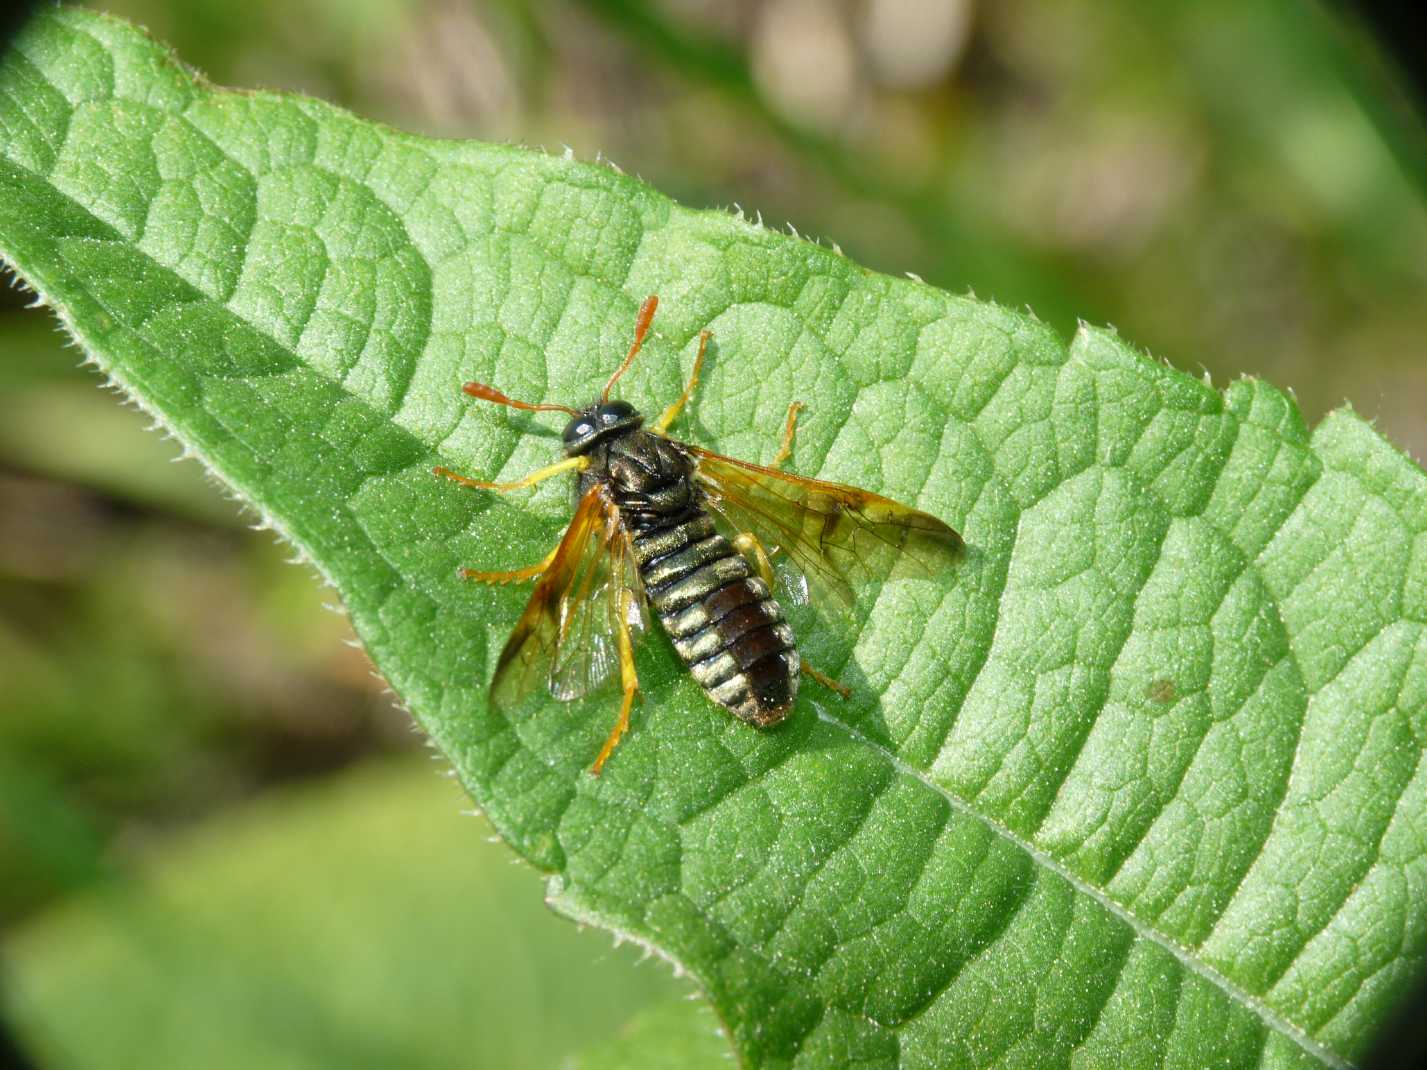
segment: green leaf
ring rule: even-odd
[[[504,147],[411,138],[301,98],[213,90],[125,23],[64,9],[31,28],[0,73],[0,249],[97,362],[304,551],[339,591],[371,655],[510,843],[547,874],[555,908],[652,946],[694,974],[749,1066],[1344,1066],[1360,1054],[1424,959],[1427,801],[1427,479],[1350,412],[1332,414],[1310,435],[1290,399],[1264,383],[1241,380],[1222,393],[1144,358],[1110,333],[1084,327],[1068,346],[1030,317],[861,269],[832,251],[720,213],[687,211],[614,170]],[[663,299],[654,337],[621,389],[647,411],[676,396],[703,327],[717,337],[684,437],[754,460],[769,458],[788,401],[808,401],[792,467],[887,493],[944,518],[967,536],[967,558],[942,578],[871,590],[855,631],[791,611],[805,656],[855,689],[845,704],[809,685],[787,724],[767,732],[734,722],[704,698],[658,637],[639,656],[644,698],[631,733],[598,781],[586,773],[616,710],[606,697],[504,719],[486,706],[488,674],[525,594],[460,583],[457,566],[508,567],[539,559],[570,515],[566,486],[498,498],[433,479],[432,463],[487,476],[524,474],[558,455],[558,424],[470,401],[458,385],[474,377],[528,400],[584,401],[627,345],[637,301],[654,291]]]
[[[510,851],[487,841],[489,827],[458,814],[460,790],[430,774],[429,762],[409,761],[363,766],[315,786],[285,791],[210,823],[151,858],[133,882],[108,884],[24,925],[5,939],[5,1012],[44,1067],[242,1068],[485,1067],[503,1070],[545,1070],[596,1042],[619,1044],[618,1025],[643,1007],[675,1001],[688,986],[654,964],[636,968],[635,948],[611,952],[606,935],[577,931],[543,911],[536,876],[510,865]],[[440,959],[455,947],[459,969],[442,968]]]
[[[637,1014],[617,1035],[567,1062],[563,1070],[728,1070],[730,1063],[726,1040],[716,1018],[705,1003],[684,1000],[653,1005]]]

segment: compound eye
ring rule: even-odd
[[[606,424],[612,424],[633,416],[635,411],[632,405],[625,401],[617,400],[608,403],[601,408],[601,420]]]
[[[572,444],[581,440],[594,433],[595,429],[594,424],[582,419],[568,424],[563,435],[564,441],[568,444]]]

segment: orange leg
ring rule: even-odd
[[[606,761],[628,729],[633,700],[638,691],[638,680],[633,657],[633,648],[627,621],[632,594],[627,589],[620,592],[619,628],[617,633],[622,687],[622,702],[619,716],[614,727],[605,742],[592,768],[592,774],[599,776]]]
[[[789,407],[781,443],[779,449],[770,463],[770,467],[779,468],[790,458],[798,413],[806,406],[800,401],[794,401]]]
[[[471,488],[504,492],[530,486],[569,469],[582,469],[588,465],[588,457],[567,458],[567,459],[539,470],[517,481],[506,483],[483,481],[460,475],[440,466],[433,468],[434,474]],[[534,565],[507,571],[487,571],[465,568],[458,570],[463,578],[490,584],[501,584],[524,581],[538,577],[550,567],[558,550],[558,545],[543,560]]]
[[[459,569],[459,574],[464,578],[488,584],[502,584],[525,581],[536,578],[544,573],[551,565],[559,549],[558,543],[544,559],[533,565],[518,569],[506,571],[485,571],[468,568]]]
[[[851,694],[851,689],[827,676],[810,665],[807,661],[803,660],[801,664],[801,672],[817,681],[824,686],[840,694],[843,699],[849,698]]]
[[[491,482],[463,476],[441,466],[433,467],[434,474],[470,488],[506,492],[528,487],[566,471],[575,470],[582,470],[590,464],[588,456],[582,456],[568,457],[556,463],[536,471],[518,480],[510,482]]]

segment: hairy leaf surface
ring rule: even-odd
[[[650,943],[696,976],[751,1066],[1344,1066],[1359,1054],[1423,959],[1427,832],[1427,484],[1421,471],[1347,411],[1309,431],[1286,395],[1252,380],[1218,391],[1145,358],[1108,332],[1083,328],[1068,345],[1031,317],[862,269],[832,251],[719,213],[689,211],[613,170],[511,148],[408,137],[303,98],[213,90],[125,23],[68,9],[38,21],[0,70],[0,252],[56,310],[92,358],[303,549],[339,591],[373,658],[512,845],[548,875],[555,908]],[[616,708],[601,698],[507,719],[488,710],[485,686],[525,592],[462,584],[456,567],[509,568],[540,559],[570,513],[567,485],[497,498],[436,480],[431,465],[510,479],[558,454],[558,423],[471,401],[458,384],[476,378],[527,400],[587,401],[624,351],[639,299],[662,296],[654,336],[621,389],[647,411],[676,397],[703,327],[716,336],[701,392],[676,433],[734,456],[767,461],[789,400],[807,401],[792,468],[883,492],[943,518],[967,537],[966,559],[936,582],[906,581],[868,592],[856,629],[827,627],[814,608],[790,611],[808,659],[854,687],[847,703],[809,684],[788,724],[758,732],[710,705],[658,637],[640,655],[644,699],[632,733],[597,781],[586,774]]]

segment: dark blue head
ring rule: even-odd
[[[562,436],[564,449],[567,455],[575,456],[589,452],[597,443],[617,434],[637,429],[642,426],[643,418],[632,405],[622,400],[602,400],[594,403],[574,416],[567,425]]]

